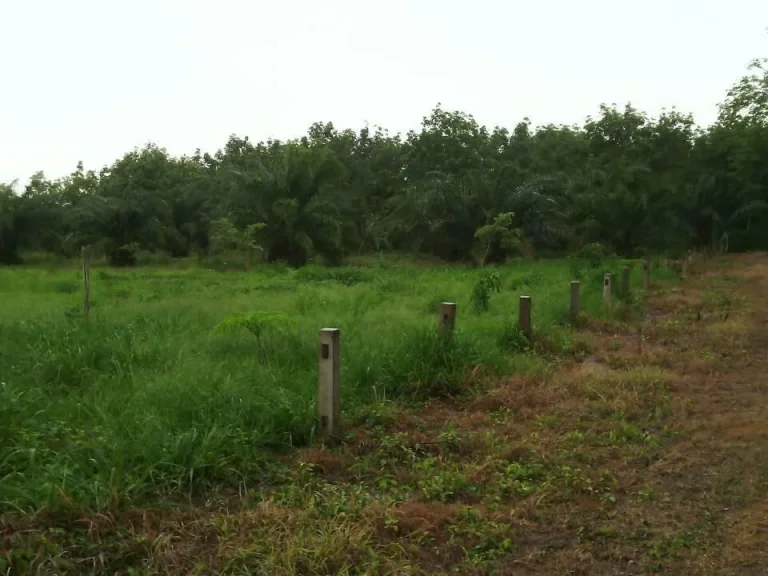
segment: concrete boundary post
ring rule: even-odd
[[[572,280],[570,286],[570,316],[571,320],[576,320],[576,319],[580,313],[580,281]]]
[[[455,326],[456,314],[456,304],[451,302],[442,302],[439,307],[439,327],[444,330],[453,331]]]
[[[612,299],[612,287],[613,279],[612,274],[604,274],[603,291],[603,299],[606,304],[610,304]]]
[[[532,322],[532,302],[530,296],[519,296],[519,325],[521,330],[526,337],[531,340],[533,335]]]
[[[622,297],[625,298],[629,297],[630,293],[630,268],[627,266],[622,266]]]
[[[340,369],[340,330],[336,328],[324,328],[319,331],[318,348],[318,413],[320,420],[320,434],[326,438],[337,434],[340,426],[340,398],[339,391]]]
[[[645,291],[649,288],[650,280],[650,266],[648,261],[644,261],[642,265],[642,286]]]

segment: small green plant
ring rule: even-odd
[[[513,540],[514,536],[513,527],[504,522],[497,522],[488,517],[479,509],[467,507],[461,509],[456,522],[449,529],[453,539],[462,539],[477,543],[468,549],[467,553],[471,562],[474,566],[482,566],[487,563],[499,559],[514,550]]]
[[[498,274],[492,273],[480,278],[476,283],[473,290],[471,298],[473,308],[476,313],[488,312],[491,294],[500,292],[501,284]]]
[[[469,481],[465,474],[458,470],[456,466],[441,462],[435,457],[429,457],[417,463],[413,468],[426,475],[418,481],[418,486],[421,490],[425,499],[447,502],[452,500],[469,487]]]
[[[210,333],[211,337],[244,330],[250,333],[256,337],[260,360],[264,363],[269,355],[266,337],[267,333],[285,333],[296,327],[295,321],[283,313],[272,311],[254,311],[246,313],[231,314],[212,329]]]
[[[295,327],[295,321],[283,313],[272,311],[253,311],[248,313],[232,314],[228,316],[211,330],[211,335],[217,335],[228,332],[245,329],[259,340],[267,329],[283,329]]]
[[[507,352],[518,353],[531,349],[531,343],[516,323],[508,322],[503,328],[497,339],[499,348]]]
[[[505,466],[498,481],[498,485],[502,493],[524,496],[539,491],[542,487],[543,482],[546,476],[543,464],[537,460],[525,460],[527,461],[514,462]]]
[[[438,441],[449,451],[457,451],[461,448],[462,440],[463,440],[461,432],[456,428],[454,424],[449,422],[445,426],[438,437]]]

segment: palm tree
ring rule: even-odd
[[[255,155],[250,161],[247,170],[233,170],[239,177],[239,188],[234,203],[229,208],[230,213],[244,208],[238,225],[245,226],[259,222],[264,224],[259,231],[258,243],[266,249],[268,261],[284,261],[293,266],[303,266],[314,252],[323,256],[330,264],[341,262],[344,246],[344,213],[347,207],[342,192],[345,174],[344,168],[330,148],[289,143],[276,155]]]

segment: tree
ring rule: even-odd
[[[241,226],[258,222],[263,223],[260,233],[260,240],[267,252],[267,259],[272,262],[282,260],[293,266],[304,266],[312,254],[321,254],[331,263],[340,263],[344,249],[344,211],[346,203],[341,191],[345,176],[344,167],[329,148],[322,146],[309,146],[297,143],[287,143],[277,153],[268,155],[256,153],[249,159],[247,170],[240,173],[242,217]]]
[[[183,171],[179,169],[180,161],[170,157],[166,150],[153,145],[148,146],[128,153],[109,167],[105,167],[100,173],[98,183],[93,193],[84,195],[70,211],[69,224],[72,230],[69,242],[76,245],[93,244],[100,246],[113,265],[134,265],[136,261],[136,252],[139,248],[151,251],[166,250],[179,256],[185,252],[184,237],[174,224],[173,213],[173,199],[179,197],[184,187]]]
[[[220,254],[230,250],[243,251],[248,254],[248,262],[250,267],[252,260],[253,252],[264,252],[263,247],[257,242],[261,231],[266,227],[263,223],[257,223],[248,225],[242,230],[238,229],[228,218],[224,217],[212,221],[209,233],[211,249],[214,253]]]
[[[164,251],[175,257],[221,251],[223,245],[250,252],[261,246],[269,261],[282,260],[299,267],[315,257],[339,265],[347,254],[391,249],[427,253],[447,260],[465,261],[475,257],[483,262],[502,260],[509,252],[505,235],[519,230],[519,240],[537,251],[562,252],[596,242],[629,257],[649,251],[680,252],[692,246],[713,245],[727,232],[732,250],[768,248],[768,59],[754,60],[745,76],[727,92],[714,125],[699,128],[690,115],[671,109],[653,118],[631,106],[604,105],[581,125],[535,125],[526,117],[512,128],[481,126],[472,115],[435,106],[423,119],[420,128],[400,137],[381,128],[339,129],[331,122],[315,122],[299,140],[255,142],[234,134],[213,154],[197,150],[190,156],[174,157],[155,144],[133,150],[98,172],[84,170],[81,163],[69,176],[52,181],[39,171],[19,195],[4,187],[1,208],[2,262],[16,262],[25,250],[41,250],[74,256],[83,244],[99,245],[113,265],[135,264],[137,250]],[[502,218],[514,213],[514,226]]]
[[[0,184],[0,263],[5,264],[14,264],[20,261],[18,253],[20,232],[19,225],[19,210],[20,200],[17,196],[14,191],[15,182],[8,184]]]
[[[499,260],[519,252],[522,246],[521,237],[523,231],[519,228],[514,228],[514,212],[500,213],[494,218],[492,223],[482,226],[476,230],[475,237],[479,242],[482,254],[479,261],[482,267],[489,259],[492,255],[494,260]]]
[[[763,126],[768,126],[768,58],[759,58],[753,60],[747,68],[753,73],[744,76],[733,86],[728,91],[725,101],[719,105],[719,116],[718,121],[721,125],[732,126],[739,126],[745,124]]]

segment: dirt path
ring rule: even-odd
[[[589,323],[569,347],[570,355],[553,357],[549,369],[533,377],[514,377],[470,398],[411,407],[386,405],[354,422],[349,441],[333,448],[308,448],[295,455],[284,470],[244,496],[228,494],[176,510],[143,510],[68,520],[0,518],[0,549],[15,549],[10,573],[179,573],[245,573],[278,575],[365,574],[755,575],[768,573],[768,254],[729,257],[695,266],[692,279],[673,289],[652,291],[644,324]]]
[[[674,390],[678,405],[686,410],[680,414],[677,424],[683,434],[647,472],[670,494],[670,506],[659,516],[662,525],[701,534],[702,547],[694,546],[676,565],[683,574],[768,574],[768,257],[762,254],[736,257],[708,265],[678,296],[689,304],[666,314],[664,318],[680,320],[681,328],[673,331],[673,337],[666,338],[664,326],[659,327],[659,336],[682,379]],[[671,300],[660,294],[656,299],[663,309]]]
[[[625,574],[768,574],[768,297],[768,255],[756,254],[699,264],[692,279],[675,290],[657,293],[649,300],[642,352],[633,352],[628,333],[597,336],[595,355],[581,366],[594,379],[619,370],[625,370],[625,381],[640,384],[644,372],[663,384],[664,390],[654,401],[659,426],[645,422],[645,428],[665,438],[657,450],[638,460],[615,458],[605,464],[617,475],[616,509],[595,514],[585,539],[574,543],[563,552],[564,561],[550,555],[529,571],[539,573]],[[635,400],[644,395],[635,388]],[[574,513],[583,519],[584,509]]]
[[[393,416],[383,437],[407,455],[422,449],[440,462],[431,473],[446,487],[452,482],[445,470],[464,471],[472,488],[467,490],[455,483],[455,494],[418,496],[392,508],[389,534],[379,532],[379,539],[395,538],[428,574],[453,567],[466,574],[672,574],[729,575],[768,574],[768,254],[754,254],[695,264],[692,278],[675,289],[652,293],[640,336],[636,326],[594,323],[584,332],[592,350],[584,360],[560,362],[550,374],[508,381],[467,404],[436,404]],[[385,451],[383,462],[372,474],[393,476],[396,484],[428,483],[407,461],[389,460]],[[310,451],[307,459],[324,471],[349,469],[350,454]],[[487,530],[475,526],[463,532],[467,507],[474,510]],[[443,442],[453,433],[456,445],[452,451]],[[508,550],[498,543],[506,537],[516,543]],[[492,553],[485,556],[472,552],[484,546]],[[383,456],[379,443],[373,454]]]

